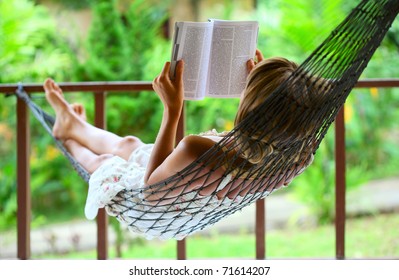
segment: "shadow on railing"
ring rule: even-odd
[[[29,160],[30,142],[29,111],[23,100],[18,100],[16,105],[17,117],[17,199],[18,206],[17,217],[17,259],[29,259],[31,255],[30,248],[30,226],[31,208],[30,185],[30,164]],[[344,110],[341,110],[336,119],[335,129],[336,185],[335,223],[336,235],[336,259],[345,259],[345,215],[346,211],[345,200],[346,195],[345,162],[345,133]],[[95,110],[95,116],[94,125],[100,128],[106,128],[105,116],[106,112],[106,92],[116,92],[121,91],[125,92],[154,91],[150,82],[81,82],[79,83],[59,83],[65,93],[72,92],[89,92],[94,94]],[[256,245],[256,259],[265,259],[266,255],[265,248],[265,200],[261,200],[256,203],[256,221],[255,225]],[[108,249],[107,216],[102,208],[97,217],[97,259],[108,259]],[[357,82],[356,88],[366,88],[399,87],[399,79],[370,79]],[[185,240],[177,241],[177,259],[186,259],[186,251]],[[0,84],[0,93],[14,94],[18,86],[17,84]],[[24,84],[23,88],[28,93],[44,92],[41,84]],[[176,137],[178,143],[184,136],[184,113],[182,115]]]

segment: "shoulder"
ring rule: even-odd
[[[216,142],[208,138],[195,135],[189,135],[182,139],[179,143],[176,148],[176,152],[180,154],[183,154],[188,157],[194,160],[203,154],[213,146]]]
[[[151,175],[151,179],[146,184],[151,184],[162,180],[176,174],[176,172],[179,172],[188,166],[195,161],[215,144],[215,142],[200,136],[191,135],[182,139],[174,150],[164,161],[156,170],[156,175]]]

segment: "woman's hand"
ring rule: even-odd
[[[180,113],[183,105],[183,95],[184,91],[183,82],[183,76],[184,64],[182,60],[177,62],[176,71],[176,75],[174,80],[171,80],[169,75],[170,67],[170,62],[166,62],[160,74],[154,79],[152,84],[155,92],[157,93],[161,100],[166,110],[170,112]]]
[[[247,67],[248,75],[251,72],[256,65],[258,63],[264,60],[264,57],[262,53],[259,49],[256,50],[255,59],[251,59],[247,61]]]

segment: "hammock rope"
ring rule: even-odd
[[[115,216],[132,231],[142,233],[147,237],[172,238],[181,239],[195,232],[213,224],[287,184],[310,164],[315,153],[326,133],[373,54],[380,44],[399,11],[399,0],[363,0],[329,36],[299,67],[292,75],[273,92],[270,96],[231,131],[224,135],[223,139],[182,171],[161,182],[140,188],[120,190],[105,206],[108,214]],[[53,119],[36,107],[20,86],[16,94],[25,101],[50,134]],[[75,161],[61,144],[59,147],[84,179],[89,182],[90,175]],[[251,155],[247,160],[243,160],[242,154],[252,154],[254,158],[258,156],[256,152],[258,148],[271,150],[258,163],[251,163]],[[212,174],[224,170],[215,180]],[[202,195],[210,191],[211,195]]]

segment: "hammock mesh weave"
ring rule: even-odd
[[[366,0],[361,2],[314,52],[301,64],[297,70],[264,101],[218,143],[185,169],[164,181],[144,188],[120,191],[113,200],[106,205],[107,210],[134,231],[146,235],[180,239],[217,222],[224,217],[232,214],[255,201],[286,185],[308,165],[331,124],[378,46],[394,20],[399,10],[399,0]],[[23,91],[22,86],[17,92],[18,96],[24,99],[37,117],[51,134],[53,119],[36,106]],[[256,151],[256,147],[271,150],[258,163],[254,164],[244,160],[241,155],[248,151]],[[89,181],[90,176],[57,140],[59,147],[70,161],[84,180]],[[221,176],[211,176],[214,172],[219,172]]]

